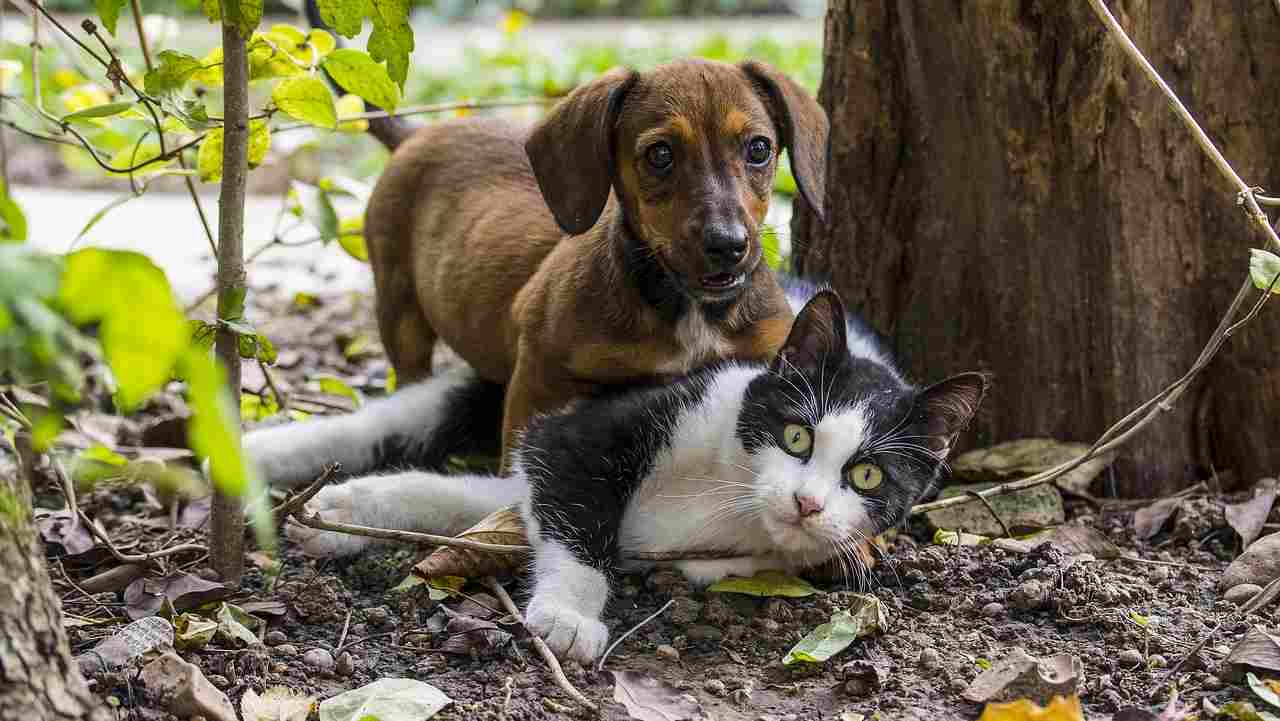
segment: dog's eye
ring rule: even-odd
[[[772,147],[770,142],[766,137],[758,136],[750,140],[747,147],[747,161],[753,165],[762,165],[768,162],[772,156]]]
[[[784,449],[793,456],[804,458],[809,454],[812,448],[812,431],[806,427],[795,423],[784,426],[782,433]]]
[[[646,151],[646,158],[651,167],[658,170],[664,170],[670,167],[673,162],[673,152],[671,146],[664,142],[659,142],[649,147]]]

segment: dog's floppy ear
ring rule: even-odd
[[[544,199],[560,227],[568,234],[577,235],[592,227],[605,207],[614,177],[613,133],[618,111],[627,92],[639,77],[633,70],[618,68],[577,88],[558,104],[534,127],[525,143],[525,149]]]
[[[822,218],[828,146],[829,123],[826,114],[818,103],[796,82],[765,63],[752,60],[743,62],[740,67],[762,91],[773,118],[781,133],[783,145],[789,152],[791,168],[801,194],[810,207]]]

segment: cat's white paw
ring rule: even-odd
[[[315,557],[337,557],[351,555],[368,547],[374,540],[367,537],[321,530],[291,522],[286,528],[286,536],[307,555]],[[318,514],[321,519],[332,522],[362,524],[356,511],[357,496],[349,484],[325,487],[304,506],[304,514]]]
[[[608,627],[598,619],[585,616],[574,608],[553,602],[549,603],[535,596],[528,609],[525,623],[532,632],[542,637],[558,658],[575,660],[584,664],[592,664],[604,651],[609,638]]]

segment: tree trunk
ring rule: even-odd
[[[41,544],[31,522],[32,512],[30,490],[25,481],[0,474],[0,578],[5,579],[0,585],[0,719],[37,719],[52,721],[105,721],[111,717],[91,694],[70,655],[66,635],[62,625],[60,604],[53,594]]]
[[[996,384],[967,438],[970,446],[1035,435],[1090,442],[1111,423],[1189,369],[1247,272],[1248,248],[1264,242],[1236,206],[1233,192],[1181,126],[1158,91],[1123,55],[1085,2],[983,0],[942,3],[832,1],[827,12],[824,78],[819,95],[832,123],[824,223],[798,201],[793,227],[798,269],[828,275],[849,304],[892,339],[913,377],[926,381],[973,368],[993,371]],[[1248,182],[1280,189],[1280,17],[1273,0],[1222,2],[1112,0],[1112,11]],[[1152,495],[1176,490],[1198,475],[1232,468],[1248,484],[1280,467],[1276,408],[1280,408],[1280,315],[1271,308],[1234,339],[1181,401],[1123,449],[1114,488],[1122,495]]]
[[[247,45],[236,26],[240,18],[239,2],[225,2],[222,30],[223,50],[224,120],[223,171],[220,193],[217,289],[217,313],[219,319],[238,320],[244,317],[246,286],[243,253],[246,184],[248,169],[249,115]],[[226,584],[239,586],[244,569],[244,522],[243,499],[216,488],[210,514],[210,552],[211,564]],[[226,370],[228,387],[238,408],[241,380],[238,334],[228,327],[220,326],[216,338],[216,353]]]

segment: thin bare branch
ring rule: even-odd
[[[517,98],[513,99],[503,99],[468,101],[461,101],[405,107],[394,111],[372,111],[338,118],[338,124],[351,121],[432,114],[452,111],[544,106],[552,104],[557,100],[550,98],[530,98],[524,99]],[[283,124],[272,129],[272,133],[315,127],[312,123],[296,122]]]
[[[542,638],[534,634],[530,633],[532,641],[539,654],[547,665],[557,685],[567,694],[579,703],[593,712],[599,712],[599,707],[572,685],[564,674],[563,670],[555,656]],[[494,577],[489,577],[484,581],[499,599],[509,614],[515,618],[521,626],[525,626],[524,617],[508,593]]]

